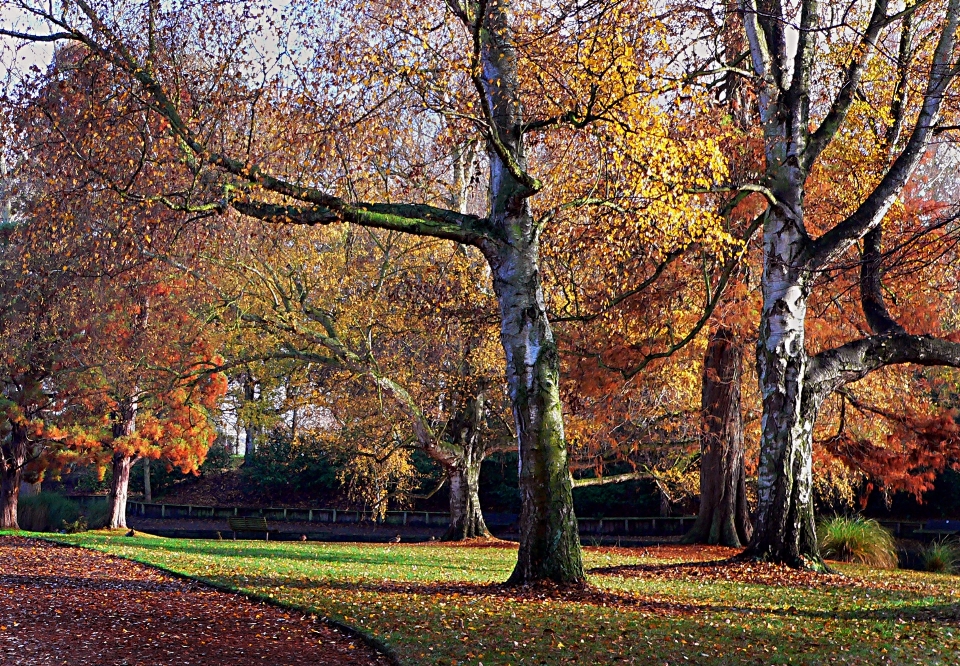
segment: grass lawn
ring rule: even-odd
[[[55,539],[127,557],[221,585],[295,605],[355,626],[392,646],[406,665],[515,664],[882,664],[960,664],[960,577],[839,565],[842,576],[823,576],[757,564],[710,565],[695,560],[718,560],[734,551],[673,547],[643,550],[587,548],[585,556],[592,586],[588,591],[532,593],[494,586],[508,577],[517,555],[513,547],[454,547],[433,545],[286,543],[179,540],[82,534],[56,535]]]

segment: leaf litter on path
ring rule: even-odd
[[[355,666],[386,666],[393,663],[356,637],[298,611],[291,611],[212,588],[195,581],[174,577],[151,567],[88,550],[13,536],[0,537],[0,663],[7,665],[108,665],[112,666],[222,664],[237,666],[268,663],[272,666],[288,664]]]

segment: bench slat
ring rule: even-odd
[[[252,518],[229,518],[228,523],[232,531],[269,531],[266,519],[262,517],[256,517]]]

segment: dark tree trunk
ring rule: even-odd
[[[696,523],[683,541],[690,543],[715,544],[739,548],[750,541],[752,530],[746,498],[742,420],[740,398],[742,375],[743,351],[728,328],[719,328],[711,339],[705,356],[702,392],[702,417],[700,489],[700,508]]]
[[[144,458],[144,468],[143,472],[144,476],[144,501],[147,503],[152,503],[151,470],[151,462],[150,458]]]
[[[13,424],[11,431],[6,442],[0,448],[2,455],[0,462],[0,529],[9,529],[18,530],[18,505],[23,469],[27,459],[29,443],[25,430],[17,424]]]
[[[244,432],[245,434],[245,443],[244,456],[245,460],[249,460],[251,456],[255,453],[258,434],[258,428],[252,424],[245,424]],[[248,372],[244,377],[243,383],[244,399],[246,403],[253,403],[257,398],[257,380]]]
[[[659,500],[659,517],[669,517],[673,515],[672,505],[668,494],[663,487],[658,484],[657,485]]]
[[[0,529],[6,529],[19,530],[18,517],[18,503],[20,488],[20,473],[19,468],[4,471],[0,480]]]

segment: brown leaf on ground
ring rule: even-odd
[[[321,621],[234,594],[218,591],[198,582],[177,578],[144,565],[83,549],[58,546],[42,541],[17,537],[0,537],[0,664],[40,666],[50,664],[121,666],[224,664],[239,666],[268,663],[274,666],[289,664],[361,666],[391,664],[390,660],[371,649],[366,643]]]
[[[687,545],[667,545],[644,548],[599,548],[595,550],[612,554],[667,560],[682,560],[677,562],[622,565],[589,569],[591,575],[651,578],[667,580],[698,580],[706,582],[729,582],[775,586],[806,588],[824,588],[828,587],[876,589],[906,591],[924,591],[930,586],[925,583],[888,577],[884,580],[870,580],[854,575],[839,573],[821,573],[746,559],[739,559],[740,549],[715,546]]]

